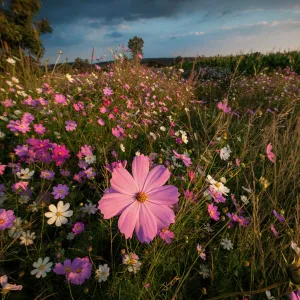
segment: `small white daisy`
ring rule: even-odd
[[[14,65],[16,62],[15,60],[11,58],[7,58],[6,61],[9,63]]]
[[[205,279],[210,277],[210,270],[204,265],[200,265],[200,275]]]
[[[48,261],[51,259],[49,257],[45,257],[44,260],[41,258],[38,259],[38,261],[33,263],[33,266],[35,269],[31,271],[31,275],[35,275],[36,278],[40,278],[42,276],[43,278],[47,276],[47,273],[51,271],[51,265],[52,267],[53,263]]]
[[[27,167],[26,169],[21,169],[19,173],[18,171],[16,174],[18,177],[19,178],[23,180],[27,180],[32,179],[30,178],[34,175],[34,171],[30,171]]]
[[[36,237],[34,232],[26,231],[28,232],[22,232],[20,239],[21,240],[20,244],[23,245],[27,246],[32,244],[34,243],[33,241]]]
[[[220,149],[220,158],[223,160],[227,161],[229,159],[230,155],[231,151],[232,152],[228,144],[227,146]]]
[[[103,282],[101,281],[105,282],[107,279],[110,273],[110,269],[107,264],[103,264],[105,265],[99,265],[99,267],[96,271],[96,278],[98,281],[99,282]]]
[[[221,240],[221,243],[220,243],[225,250],[229,250],[233,249],[233,245],[231,240],[226,238],[225,238]]]
[[[73,215],[73,211],[72,210],[68,210],[71,204],[67,203],[65,205],[63,201],[59,201],[56,208],[55,204],[54,206],[53,204],[49,205],[49,208],[50,212],[45,213],[45,216],[50,219],[46,222],[50,225],[52,225],[55,221],[55,225],[57,226],[61,226],[62,224],[66,224],[68,221],[67,217],[71,217]]]

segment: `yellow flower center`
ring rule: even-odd
[[[77,230],[81,230],[82,227],[79,225],[77,225],[76,228]]]
[[[44,270],[45,268],[44,264],[43,266],[42,264],[39,268],[39,270]]]
[[[166,228],[162,228],[161,231],[163,233],[168,229]]]
[[[221,185],[220,183],[216,183],[215,185],[218,189]]]
[[[80,268],[76,270],[76,273],[81,273],[82,269],[83,268]]]
[[[72,270],[71,269],[70,267],[66,267],[65,270],[66,273],[68,273]]]
[[[0,219],[0,224],[2,224],[6,221],[4,219]]]
[[[62,212],[57,212],[56,215],[58,217],[62,216]]]
[[[136,200],[142,203],[146,201],[147,199],[147,195],[143,192],[141,192],[136,195]]]

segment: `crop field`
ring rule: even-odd
[[[300,77],[291,67],[265,69],[265,63],[246,72],[242,61],[238,69],[219,65],[200,66],[192,63],[158,69],[141,65],[137,59],[129,60],[119,53],[113,62],[104,69],[92,63],[86,71],[71,70],[63,73],[59,67],[43,70],[30,67],[23,58],[7,57],[1,61],[0,91],[0,268],[2,299],[145,299],[149,300],[236,299],[300,299],[300,234],[300,199],[299,195],[300,145],[300,121],[299,117]],[[292,59],[287,56],[286,65]],[[240,61],[234,58],[235,66]]]

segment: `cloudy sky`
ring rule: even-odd
[[[70,61],[77,57],[90,58],[93,46],[95,50],[95,57],[101,57],[105,54],[109,55],[109,49],[115,49],[120,45],[127,45],[129,39],[136,35],[144,39],[144,57],[176,57],[177,55],[186,56],[244,53],[252,51],[269,51],[291,49],[300,49],[300,0],[157,0],[42,0],[42,8],[38,17],[49,19],[54,30],[52,34],[42,38],[46,51],[44,59],[50,58],[51,63],[55,61],[59,50],[63,50],[62,61],[66,58]]]

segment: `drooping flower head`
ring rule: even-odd
[[[149,157],[142,155],[134,157],[132,168],[133,177],[125,168],[115,168],[112,173],[111,186],[110,192],[105,194],[99,202],[99,208],[105,219],[109,219],[117,215],[121,215],[118,224],[120,231],[124,234],[126,238],[131,238],[134,230],[135,230],[138,239],[142,242],[150,243],[157,234],[159,228],[164,228],[175,222],[175,217],[174,212],[168,207],[178,202],[179,193],[177,188],[171,185],[163,186],[170,177],[170,171],[161,165],[154,167],[149,173]]]

